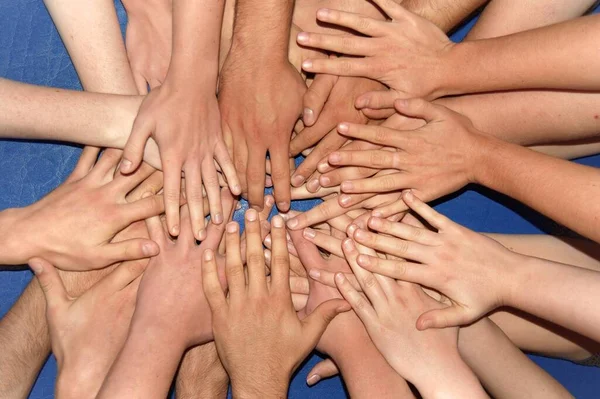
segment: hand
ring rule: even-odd
[[[449,328],[436,330],[420,331],[415,327],[415,321],[422,312],[442,308],[443,305],[431,298],[417,285],[401,282],[385,277],[373,274],[361,268],[357,262],[359,252],[352,239],[346,239],[342,246],[346,257],[364,292],[365,297],[354,289],[342,273],[336,274],[336,283],[343,296],[352,304],[353,308],[363,322],[373,342],[392,367],[401,375],[414,384],[424,397],[437,397],[441,394],[456,396],[461,392],[476,392],[477,396],[467,395],[469,397],[485,397],[484,392],[473,373],[462,360],[458,352],[457,344],[458,338],[458,328]],[[472,386],[466,389],[463,384]]]
[[[425,119],[427,124],[420,128],[408,132],[398,131],[383,126],[366,126],[342,123],[338,128],[341,133],[347,136],[395,148],[396,152],[384,151],[340,151],[330,155],[327,161],[335,165],[352,165],[359,166],[372,165],[373,159],[377,159],[377,167],[399,171],[381,177],[342,182],[340,188],[343,193],[362,193],[387,192],[410,188],[427,202],[453,192],[476,180],[477,164],[485,158],[482,144],[486,137],[475,129],[468,119],[442,106],[432,104],[420,99],[413,99],[405,101],[400,100],[395,103],[397,110],[403,114],[411,117]]]
[[[262,210],[265,181],[265,158],[268,150],[271,164],[271,175],[274,186],[274,194],[277,206],[283,212],[289,210],[291,200],[290,194],[289,147],[292,130],[302,111],[302,98],[306,87],[300,75],[287,60],[270,60],[268,65],[262,64],[252,65],[252,59],[234,46],[227,57],[220,76],[219,102],[222,118],[223,132],[241,180],[243,189],[251,206]]]
[[[134,0],[123,0],[123,4],[127,12],[126,46],[127,52],[137,89],[140,94],[147,94],[149,85],[153,90],[164,83],[171,58],[172,38],[172,0],[154,0],[150,1]]]
[[[125,147],[121,169],[122,173],[130,173],[138,167],[148,138],[152,135],[159,147],[163,167],[165,208],[169,233],[175,237],[180,233],[179,218],[181,171],[184,170],[186,181],[186,199],[190,210],[191,228],[196,239],[203,240],[206,236],[203,206],[203,184],[209,200],[212,222],[217,225],[224,221],[220,195],[220,189],[215,162],[219,163],[232,192],[237,195],[241,192],[236,173],[222,137],[218,106],[212,83],[206,82],[206,90],[199,92],[191,92],[172,85],[168,80],[164,85],[153,90],[144,100],[134,124],[131,135]]]
[[[373,92],[357,98],[355,105],[359,108],[391,108],[394,99],[410,97],[423,97],[434,99],[450,93],[443,92],[444,74],[452,73],[443,62],[454,46],[447,36],[431,22],[408,11],[393,1],[385,0],[373,0],[393,21],[382,21],[361,15],[321,8],[317,13],[317,18],[320,22],[332,24],[351,29],[369,37],[355,36],[350,38],[333,35],[303,32],[299,34],[297,40],[302,45],[359,57],[355,58],[346,57],[335,59],[305,60],[302,65],[303,69],[309,72],[322,73],[341,76],[359,76],[377,80],[394,90]]]
[[[178,371],[176,382],[175,395],[176,399],[193,398],[226,398],[227,396],[229,378],[219,359],[214,342],[210,342],[206,344],[194,347],[188,350],[184,356]]]
[[[437,232],[403,223],[390,223],[378,218],[370,218],[369,228],[384,234],[373,234],[359,229],[354,236],[355,240],[363,245],[409,260],[405,262],[377,259],[367,256],[359,256],[358,263],[364,269],[393,278],[420,284],[439,291],[450,299],[452,306],[446,308],[425,313],[417,320],[417,326],[420,330],[470,324],[494,309],[503,305],[514,289],[510,278],[511,272],[522,260],[523,256],[509,250],[489,237],[473,232],[453,222],[428,206],[415,196],[411,191],[403,192],[403,200],[411,209],[433,227]]]
[[[202,288],[201,254],[208,248],[216,252],[225,228],[225,223],[217,225],[210,223],[207,238],[198,246],[191,232],[191,222],[188,209],[184,205],[181,212],[182,225],[190,229],[184,229],[176,242],[171,241],[158,216],[146,220],[150,236],[161,248],[160,254],[151,259],[140,285],[134,321],[149,321],[168,331],[174,342],[180,343],[185,348],[206,343],[212,340],[212,330],[211,313]],[[225,188],[222,197],[228,218],[233,206],[233,199]],[[155,300],[159,297],[160,301]]]
[[[140,279],[146,264],[145,260],[132,261],[123,263],[80,296],[75,298],[69,296],[61,279],[53,265],[41,258],[32,258],[29,263],[38,280],[46,298],[46,311],[53,352],[57,360],[59,372],[57,380],[57,396],[77,398],[86,397],[94,397],[99,390],[113,362],[126,339],[131,319],[135,308],[136,296]]]
[[[15,250],[6,251],[10,264],[21,264],[34,257],[42,257],[60,269],[81,271],[102,268],[121,261],[146,258],[158,254],[159,248],[153,241],[142,238],[134,238],[116,243],[111,242],[116,234],[135,221],[159,214],[163,211],[163,201],[161,196],[152,196],[130,203],[126,203],[126,195],[151,174],[153,169],[146,164],[131,176],[118,175],[113,179],[114,172],[120,159],[120,150],[106,150],[94,166],[95,151],[91,150],[84,153],[70,178],[55,190],[38,202],[25,208],[11,210],[11,217],[14,217],[14,229],[12,233],[15,240]],[[29,244],[25,246],[19,237],[26,237]]]
[[[268,283],[264,272],[265,264],[257,212],[252,208],[246,212],[247,250],[247,280],[244,274],[238,239],[228,237],[226,271],[229,288],[229,298],[226,298],[220,287],[213,251],[205,251],[203,258],[203,277],[204,289],[213,313],[213,327],[216,346],[224,366],[231,378],[234,396],[286,396],[288,383],[292,373],[315,346],[329,323],[338,313],[348,310],[348,305],[340,300],[328,301],[317,308],[305,320],[300,320],[293,308],[289,284],[289,257],[285,241],[285,231],[283,219],[279,215],[273,216],[271,228],[272,246],[271,279]]]

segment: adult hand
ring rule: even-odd
[[[277,206],[283,212],[289,210],[291,200],[290,194],[289,145],[293,128],[302,112],[302,97],[306,88],[301,76],[287,60],[271,59],[268,64],[252,65],[252,59],[245,52],[234,45],[228,55],[220,75],[219,88],[219,106],[221,111],[223,132],[240,178],[244,193],[252,207],[262,210],[265,181],[265,159],[268,151],[271,164],[271,176],[274,186],[274,194]]]
[[[337,35],[301,32],[296,40],[302,45],[359,57],[355,58],[347,57],[332,59],[305,60],[302,65],[303,69],[309,72],[324,73],[332,75],[365,77],[379,81],[394,90],[372,92],[357,98],[355,105],[359,108],[391,108],[394,99],[410,97],[423,97],[434,99],[447,94],[442,90],[444,83],[444,76],[451,72],[445,63],[445,59],[454,46],[447,36],[431,22],[408,11],[393,1],[385,0],[373,0],[387,14],[391,21],[382,21],[362,15],[328,9],[320,9],[317,13],[317,19],[321,22],[341,26],[358,32],[365,36],[342,37]]]
[[[495,240],[462,227],[434,210],[415,196],[410,190],[403,193],[404,202],[437,231],[433,231],[404,223],[393,223],[377,218],[370,218],[368,227],[382,234],[375,234],[362,230],[357,230],[354,235],[354,239],[364,245],[402,258],[409,261],[384,260],[361,255],[357,261],[360,266],[370,271],[394,278],[427,286],[439,291],[450,299],[451,307],[430,311],[420,316],[417,322],[418,329],[437,328],[470,324],[494,309],[503,305],[514,288],[512,282],[508,277],[515,266],[520,264],[523,256],[510,251]]]
[[[153,89],[163,84],[165,80],[171,57],[172,41],[172,0],[152,0],[148,1],[136,0],[122,0],[127,13],[127,25],[125,42],[128,56],[136,85],[139,93],[145,95],[148,91],[148,86]]]
[[[247,252],[247,278],[245,277],[238,240],[232,240],[226,251],[227,261],[226,272],[229,288],[229,298],[225,297],[220,285],[213,251],[205,251],[203,258],[203,274],[204,289],[213,313],[213,327],[216,346],[224,366],[231,378],[234,396],[276,396],[286,397],[287,387],[292,373],[315,346],[329,323],[338,313],[348,310],[348,305],[340,300],[328,301],[317,308],[305,320],[300,320],[293,307],[289,284],[289,256],[286,246],[284,222],[280,215],[273,216],[271,228],[272,246],[271,277],[268,283],[264,272],[265,264],[257,212],[251,209],[246,212]]]
[[[60,269],[81,271],[102,268],[121,261],[146,258],[158,254],[159,248],[153,241],[142,238],[134,238],[119,242],[111,242],[116,234],[134,222],[160,213],[164,210],[161,196],[152,196],[128,203],[125,196],[153,173],[153,169],[147,165],[143,165],[135,174],[128,176],[118,175],[113,179],[114,172],[120,159],[121,152],[117,150],[106,150],[95,165],[95,150],[85,152],[70,178],[55,190],[36,203],[25,208],[10,210],[15,220],[13,233],[14,237],[26,237],[29,245],[25,246],[20,242],[15,244],[15,250],[8,251],[9,262],[13,264],[21,264],[34,257],[42,257]]]
[[[139,279],[145,268],[147,262],[143,260],[124,262],[79,297],[70,297],[61,278],[53,265],[41,258],[34,258],[29,261],[30,266],[35,273],[46,298],[46,311],[53,352],[57,360],[59,372],[57,380],[57,396],[77,398],[86,397],[94,397],[99,390],[113,362],[126,339],[131,319],[134,312]]]
[[[219,164],[233,193],[238,195],[241,191],[235,170],[222,137],[218,105],[212,83],[206,82],[204,90],[189,90],[175,86],[167,80],[164,85],[153,90],[145,99],[141,106],[130,136],[124,151],[121,172],[126,173],[134,172],[140,163],[147,140],[151,135],[159,146],[164,176],[164,190],[165,208],[169,233],[175,237],[180,233],[179,218],[181,172],[184,171],[186,180],[186,197],[189,207],[191,222],[190,226],[196,239],[203,240],[206,236],[203,206],[203,185],[209,200],[211,215],[211,221],[215,224],[221,224],[224,219],[220,196],[220,189],[215,162]]]

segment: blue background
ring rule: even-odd
[[[0,0],[0,77],[35,84],[81,90],[77,76],[58,34],[42,2],[38,0]],[[74,146],[4,140],[0,140],[0,209],[26,206],[38,200],[61,183],[74,167],[81,150]],[[479,188],[469,188],[438,205],[437,209],[459,223],[477,231],[504,233],[524,233],[557,232],[564,231],[560,227],[518,204],[503,197]],[[579,366],[563,361],[532,357],[535,361],[547,370],[578,398],[595,398],[600,388],[597,369]],[[341,380],[336,378],[321,382],[316,387],[308,388],[305,383],[306,374],[319,358],[313,355],[292,381],[289,397],[294,398],[346,398]],[[0,316],[4,315],[32,277],[31,272],[25,271],[0,271]],[[52,356],[43,369],[30,396],[37,399],[53,397],[56,364]],[[456,40],[460,40],[472,25],[472,20],[452,36]],[[580,160],[587,165],[600,166],[600,155]],[[127,17],[120,3],[116,0],[117,11],[123,28]],[[294,205],[295,209],[302,210],[315,205],[308,200]],[[242,214],[238,210],[237,219]]]

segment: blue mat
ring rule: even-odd
[[[1,0],[0,5],[0,77],[35,84],[74,89],[81,89],[77,76],[63,45],[42,2],[38,0]],[[0,209],[26,206],[36,201],[61,183],[73,168],[81,150],[73,146],[3,140],[0,144]],[[489,191],[468,189],[437,207],[441,211],[456,221],[478,231],[505,233],[535,233],[556,231],[556,225],[531,211]],[[600,390],[600,381],[597,370],[574,365],[568,362],[532,357],[547,370],[578,398],[594,398]],[[290,398],[346,398],[341,380],[337,378],[322,382],[313,388],[308,388],[304,382],[308,371],[318,360],[318,356],[312,356],[291,383]],[[29,271],[0,272],[0,317],[4,315],[32,277]],[[56,368],[56,361],[52,357],[42,370],[30,397],[37,399],[53,397]],[[600,157],[596,156],[580,161],[588,165],[600,166]],[[454,35],[455,39],[461,39],[472,25],[472,21]],[[126,16],[120,2],[116,7],[123,27]],[[300,210],[313,206],[308,201],[294,206]]]

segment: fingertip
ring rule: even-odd
[[[214,253],[212,249],[206,249],[203,254],[203,257],[204,261],[210,262],[211,261],[214,259]]]
[[[32,270],[36,276],[40,275],[43,273],[44,269],[44,263],[41,259],[37,258],[33,258],[28,261],[29,266]]]
[[[158,244],[153,241],[149,240],[149,241],[143,243],[142,246],[142,252],[144,256],[148,257],[152,257],[158,255],[160,251]]]
[[[306,107],[303,111],[303,122],[305,126],[312,126],[315,122],[315,115],[314,111],[310,108]]]

